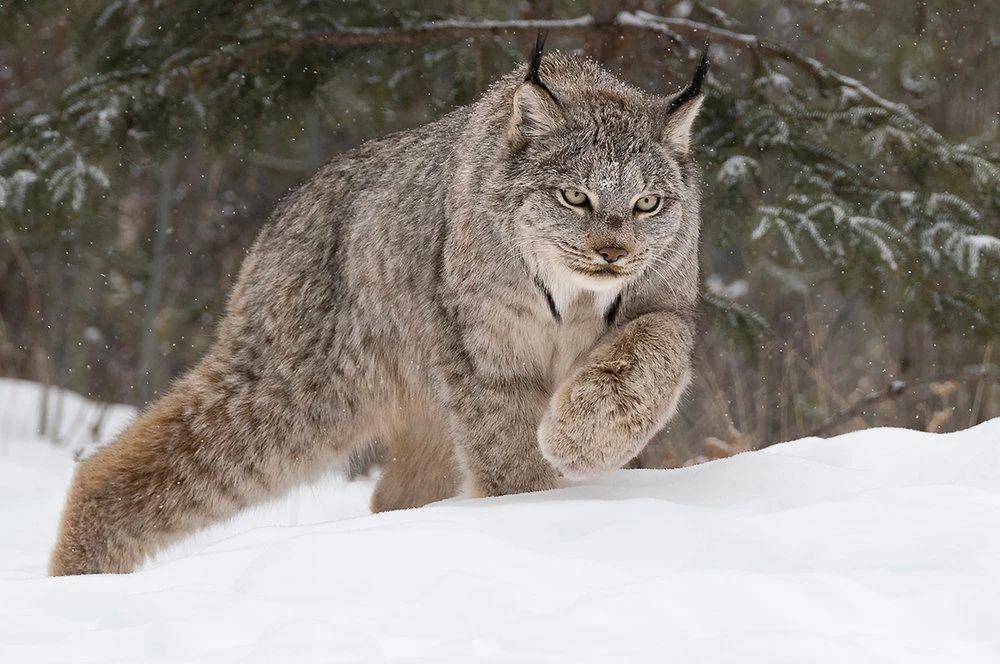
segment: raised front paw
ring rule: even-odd
[[[572,479],[578,479],[621,467],[638,453],[656,430],[657,420],[655,397],[625,362],[605,361],[584,368],[556,391],[538,429],[539,446],[545,458],[565,476]]]

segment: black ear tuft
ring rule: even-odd
[[[566,119],[560,102],[549,88],[540,78],[540,70],[546,34],[539,30],[524,80],[515,90],[512,99],[512,110],[509,136],[516,141],[543,136],[557,129],[565,123]]]
[[[667,106],[662,133],[662,140],[673,147],[680,155],[689,155],[693,126],[704,99],[702,88],[708,69],[708,44],[706,43],[698,66],[690,83],[682,90],[670,99]]]
[[[536,37],[536,42],[531,57],[527,74],[525,78],[525,82],[530,82],[544,88],[544,84],[540,81],[539,72],[543,50],[547,35],[547,31],[539,30]]]
[[[540,73],[539,73],[544,46],[547,36],[547,31],[541,30],[537,33],[536,41],[529,64],[528,71],[525,78],[525,82],[535,85],[548,94],[557,105],[561,105],[558,99],[545,83],[540,78]]]
[[[708,50],[709,46],[708,42],[706,42],[697,68],[691,81],[686,88],[679,93],[671,102],[668,109],[668,114],[673,112],[701,94],[701,89],[709,67]]]

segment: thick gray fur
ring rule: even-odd
[[[387,464],[373,502],[376,510],[408,507],[456,494],[488,496],[553,488],[565,477],[582,477],[619,467],[635,456],[672,415],[689,380],[698,276],[699,172],[688,152],[691,125],[701,100],[700,89],[679,107],[621,82],[586,59],[548,54],[540,63],[541,88],[527,79],[524,67],[502,78],[474,103],[423,127],[381,138],[338,156],[279,205],[244,262],[209,354],[112,444],[79,464],[50,568],[53,574],[130,571],[160,546],[342,462],[372,439],[387,444]],[[637,213],[633,204],[640,193],[661,195],[662,207],[653,214]],[[567,187],[589,194],[591,208],[568,206],[558,191]],[[596,251],[607,246],[628,250],[628,257],[609,265]]]

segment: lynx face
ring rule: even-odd
[[[590,291],[616,287],[655,264],[657,258],[667,253],[682,221],[680,201],[687,195],[677,156],[654,135],[650,118],[616,108],[620,115],[613,124],[596,112],[602,103],[614,109],[613,100],[598,100],[598,107],[577,114],[558,131],[529,142],[519,155],[522,178],[536,185],[521,192],[514,221],[517,245],[531,264],[556,272]]]
[[[658,274],[657,264],[669,268],[671,249],[684,222],[684,203],[697,199],[684,172],[693,164],[688,156],[691,128],[703,98],[700,90],[707,63],[704,59],[691,84],[672,98],[654,97],[610,78],[594,81],[574,77],[566,62],[542,61],[537,50],[523,83],[513,92],[506,167],[505,208],[513,210],[512,243],[537,274],[553,276],[587,290],[618,288],[647,269]]]

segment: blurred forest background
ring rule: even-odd
[[[963,428],[1000,414],[997,362],[1000,351],[1000,155],[998,149],[1000,15],[994,2],[931,0],[640,1],[400,2],[150,0],[0,1],[0,306],[0,374],[72,389],[100,401],[143,405],[198,359],[210,342],[241,259],[277,201],[334,154],[376,136],[420,125],[476,98],[491,82],[523,60],[539,28],[549,29],[549,48],[586,53],[623,78],[653,93],[671,93],[690,76],[699,48],[709,40],[713,65],[695,143],[704,169],[703,326],[695,385],[674,425],[641,457],[645,465],[677,465],[816,433],[825,435],[863,426],[892,425],[935,431]],[[38,425],[43,433],[62,408],[57,390],[39,402]]]

